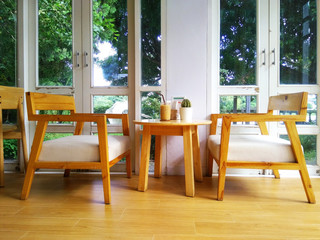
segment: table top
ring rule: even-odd
[[[212,121],[208,120],[192,120],[190,123],[189,121],[177,120],[162,121],[159,119],[145,119],[141,120],[133,120],[134,124],[143,125],[149,125],[168,126],[184,126],[203,125],[208,125],[212,123]]]

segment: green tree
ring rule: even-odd
[[[72,86],[72,0],[40,0],[39,3],[39,81],[40,85],[53,86]],[[93,4],[96,9],[93,13],[93,18],[95,21],[93,27],[93,42],[102,42],[109,41],[117,37],[118,31],[114,23],[115,21],[113,15],[116,10],[117,0],[94,0]],[[96,47],[93,48],[95,54],[99,51]]]
[[[17,17],[16,13],[17,7],[15,0],[0,0],[0,85],[9,86],[16,86],[16,43],[17,45],[16,38],[16,29]]]
[[[255,84],[256,51],[256,0],[245,0],[241,1],[237,0],[221,0],[220,32],[220,85],[248,85]]]
[[[290,1],[281,1],[280,24],[280,46],[281,52],[280,67],[280,80],[282,84],[316,84],[317,82],[316,76],[317,62],[317,10],[316,1],[296,0]]]

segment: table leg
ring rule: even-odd
[[[154,177],[159,178],[161,177],[162,163],[162,136],[158,135],[157,135],[155,137],[155,155],[154,172]]]
[[[148,186],[148,173],[149,167],[150,151],[151,139],[150,130],[150,126],[145,125],[143,128],[142,138],[141,151],[141,155],[140,168],[139,177],[138,190],[141,191],[146,191]]]
[[[198,127],[196,126],[194,126],[192,137],[193,153],[194,169],[195,173],[195,177],[196,181],[198,181],[202,182],[203,180],[202,169],[201,165],[200,150],[200,145],[198,131]]]
[[[193,197],[195,193],[194,180],[193,162],[192,145],[192,135],[191,126],[183,126],[183,134],[184,150],[184,154],[185,174],[185,180],[186,192],[186,196],[188,196]]]

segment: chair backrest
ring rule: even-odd
[[[307,113],[307,109],[308,93],[306,92],[299,92],[301,93],[283,94],[275,96],[271,96],[269,99],[268,110],[268,112],[273,112],[274,110],[285,111],[297,111],[299,115],[306,115]]]
[[[23,88],[14,87],[0,86],[0,100],[1,108],[4,109],[17,109],[19,108],[19,104],[22,104],[23,102],[24,90]]]
[[[74,97],[70,96],[59,95],[31,92],[27,92],[26,94],[26,98],[28,113],[28,119],[31,120],[36,120],[35,118],[37,115],[37,110],[69,110],[71,114],[76,112]]]

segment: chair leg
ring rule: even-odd
[[[304,168],[299,171],[304,188],[307,198],[309,203],[316,203],[315,196],[312,187],[310,178],[306,167],[302,167]]]
[[[132,174],[131,162],[131,158],[130,153],[126,156],[126,165],[127,177],[130,178],[131,178]]]
[[[213,158],[210,152],[209,153],[207,164],[207,176],[212,177],[213,165]]]
[[[65,169],[64,173],[64,177],[69,177],[70,175],[71,169]]]
[[[276,179],[280,179],[280,175],[278,170],[274,169],[273,172]]]
[[[102,171],[102,180],[103,184],[104,198],[105,204],[110,204],[111,198],[110,180],[110,173],[109,168],[105,169],[106,168],[102,168],[101,173]]]
[[[304,188],[307,198],[309,203],[314,203],[316,202],[314,193],[312,187],[308,172],[304,155],[298,133],[294,122],[288,121],[289,122],[285,122],[286,127],[291,143],[292,148],[297,161],[300,167],[299,171]]]
[[[23,135],[22,138],[22,147],[23,151],[24,163],[24,168],[25,172],[27,171],[28,159],[28,155],[27,144],[25,135]]]
[[[217,196],[217,200],[222,201],[224,196],[225,181],[226,173],[226,168],[224,167],[220,167],[219,170],[218,183]]]
[[[0,187],[4,187],[4,158],[3,143],[2,133],[0,133],[1,134],[0,139]],[[1,128],[0,130],[2,131]]]
[[[32,183],[34,176],[35,170],[33,166],[30,166],[34,164],[30,163],[29,162],[28,166],[24,181],[21,196],[21,200],[26,200],[28,198],[30,191]]]

